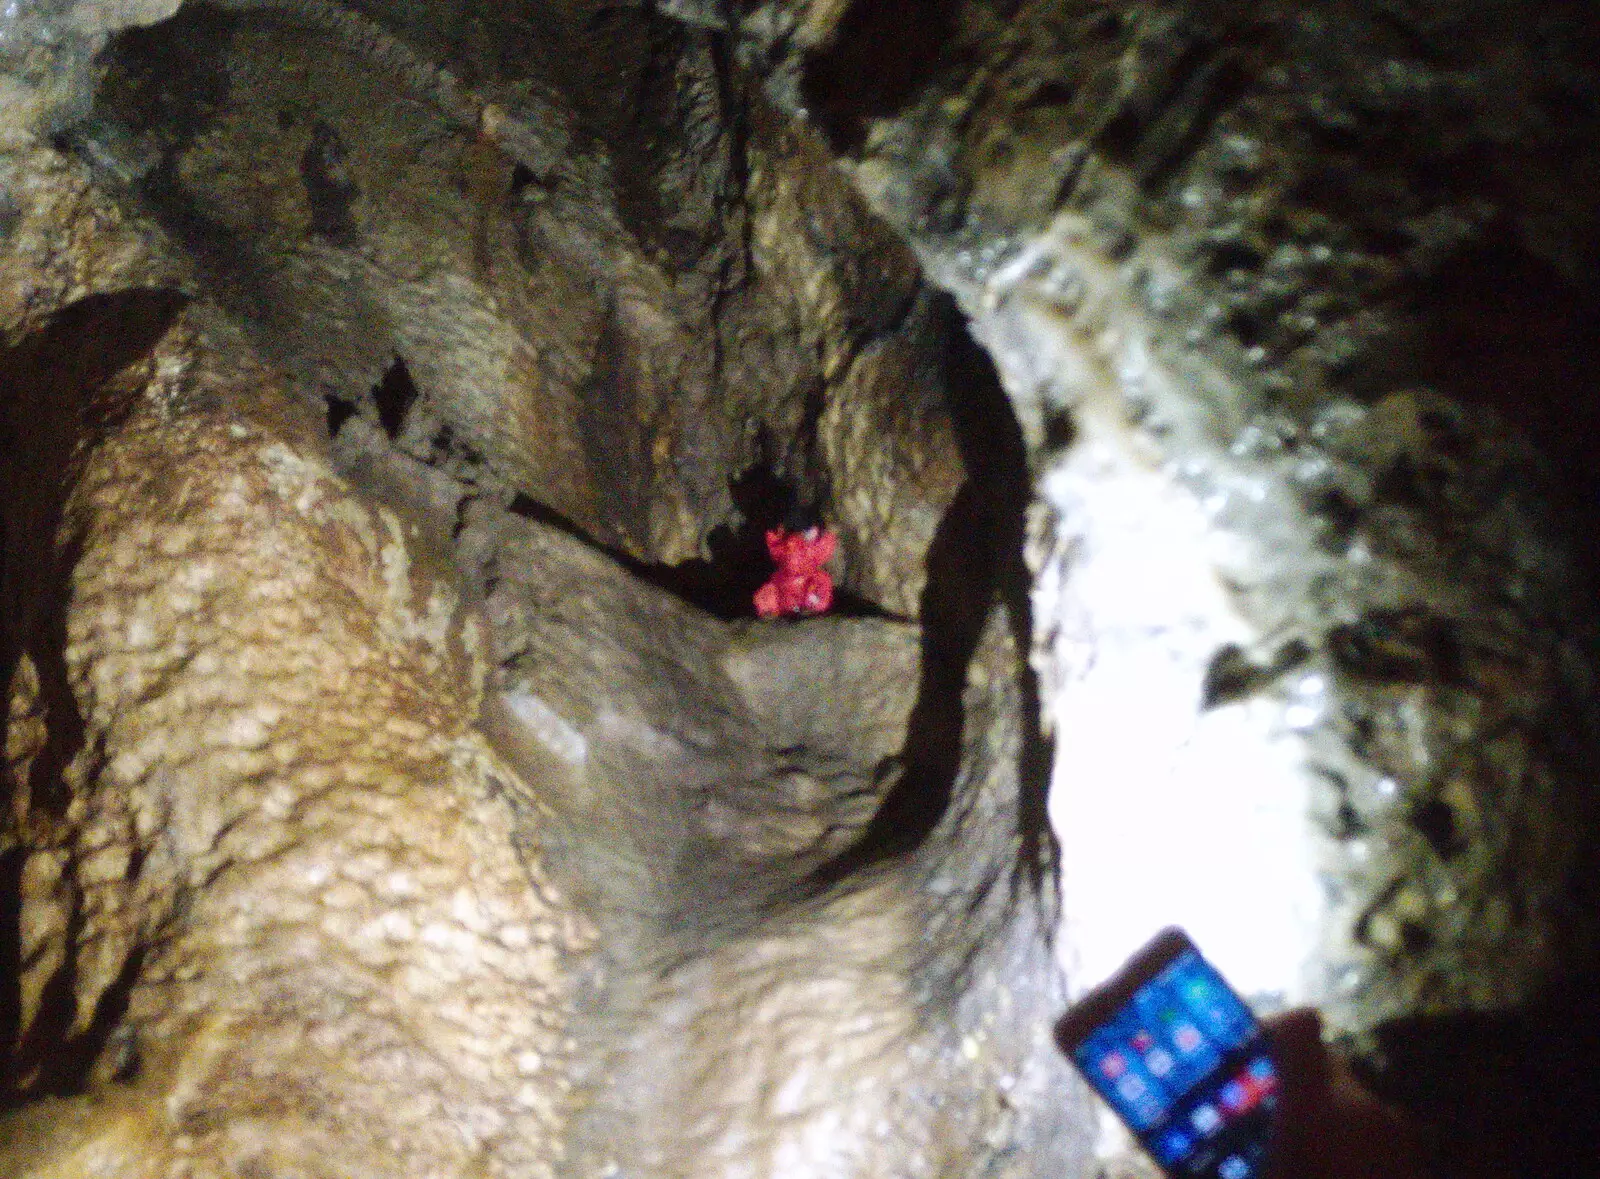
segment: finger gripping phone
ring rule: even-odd
[[[1263,1172],[1280,1097],[1280,1081],[1263,1030],[1247,1006],[1180,930],[1170,928],[1157,935],[1112,978],[1073,1007],[1056,1026],[1056,1037],[1066,1054],[1168,1174],[1183,1179],[1257,1179]]]

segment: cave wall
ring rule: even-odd
[[[857,186],[913,246],[933,282],[952,290],[996,364],[1027,440],[1035,495],[1028,544],[1044,712],[1058,747],[1050,810],[1062,843],[1065,962],[1091,983],[1159,925],[1178,918],[1263,1002],[1315,1000],[1353,1042],[1418,1072],[1389,1079],[1453,1122],[1453,1166],[1509,1166],[1515,1149],[1485,1159],[1471,1121],[1494,1104],[1447,1080],[1466,1056],[1506,1095],[1508,1038],[1537,1054],[1548,1022],[1572,1018],[1594,961],[1593,420],[1596,220],[1585,193],[1595,164],[1595,25],[1587,9],[1486,4],[1260,6],[995,4],[934,4],[907,40],[870,37],[907,20],[899,5],[769,5],[729,21],[784,101],[825,128]],[[1576,1092],[1589,1092],[1580,1058],[1555,1049]],[[1575,1143],[1576,1121],[1560,1120],[1550,1139]]]
[[[875,59],[846,26],[797,68],[859,185],[914,244],[933,278],[956,292],[1000,370],[1030,445],[1039,500],[1031,551],[1044,626],[1040,650],[1066,756],[1095,763],[1099,717],[1138,708],[1171,673],[1183,697],[1169,727],[1158,704],[1148,718],[1178,759],[1207,743],[1205,714],[1270,697],[1257,746],[1288,738],[1306,792],[1283,804],[1281,764],[1231,809],[1278,812],[1232,852],[1302,841],[1296,862],[1352,885],[1325,913],[1305,866],[1277,869],[1304,878],[1270,928],[1316,970],[1284,985],[1370,1023],[1403,1008],[1499,1005],[1529,993],[1587,942],[1561,943],[1584,919],[1567,890],[1591,861],[1581,832],[1591,812],[1589,566],[1578,544],[1592,502],[1593,377],[1573,362],[1593,333],[1594,210],[1553,218],[1546,194],[1578,185],[1594,164],[1593,25],[1562,8],[1527,23],[1512,7],[1251,9],[1036,4],[945,6],[948,38],[900,67],[915,78],[863,93],[840,82]],[[1531,326],[1529,306],[1489,307],[1475,291],[1498,282],[1528,293],[1560,326]],[[1129,653],[1169,646],[1140,676],[1104,671],[1120,627]],[[1199,763],[1150,796],[1176,807],[1185,777],[1214,783],[1222,774]],[[1184,583],[1142,605],[1098,596]],[[1304,832],[1308,808],[1331,842]]]
[[[1515,1091],[1593,950],[1593,639],[1588,621],[1594,244],[1591,31],[1560,7],[1527,21],[1517,6],[1231,8],[1045,3],[340,6],[300,1],[189,6],[165,24],[166,11],[27,4],[0,31],[7,109],[0,230],[6,408],[7,938],[7,1128],[23,1173],[173,1165],[381,1169],[394,1141],[445,1174],[1081,1174],[1141,1166],[1094,1118],[1045,1035],[1051,1016],[1155,926],[1177,916],[1260,1003],[1316,1000],[1372,1065],[1492,1174],[1530,1130]],[[763,574],[759,532],[799,501],[839,529],[846,618],[770,629],[738,617]],[[1545,1122],[1546,1157],[1590,1105]],[[1131,847],[1166,874],[1118,875]]]
[[[994,454],[1015,452],[992,375],[903,249],[826,170],[820,142],[749,93],[742,132],[707,43],[652,19],[610,32],[587,11],[543,37],[589,37],[619,68],[605,79],[499,75],[458,21],[426,30],[463,39],[449,76],[429,68],[391,31],[314,6],[241,13],[195,6],[167,25],[122,36],[101,53],[93,101],[58,110],[7,156],[6,452],[9,621],[5,1164],[24,1173],[385,1169],[392,1158],[451,1174],[945,1173],[951,1165],[1031,1175],[1083,1154],[1083,1114],[1047,1033],[1062,992],[1048,953],[1053,906],[1015,549],[1016,488],[993,497]],[[716,617],[750,610],[737,550],[788,498],[807,500],[840,528],[848,617],[798,627]],[[681,208],[714,160],[760,177],[730,208]],[[698,102],[712,105],[696,166],[645,149]],[[958,380],[988,398],[977,416],[945,396]]]

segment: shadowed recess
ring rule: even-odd
[[[835,30],[828,45],[810,58],[804,84],[805,99],[813,114],[841,150],[848,152],[860,147],[870,120],[901,110],[924,84],[952,33],[960,6],[952,0],[855,0]]]
[[[946,381],[957,442],[968,477],[939,524],[927,556],[928,576],[921,602],[922,658],[918,696],[909,721],[902,775],[856,845],[817,872],[820,883],[836,881],[872,862],[907,852],[920,845],[944,816],[961,763],[965,680],[990,606],[1003,603],[1021,652],[1032,642],[1026,592],[1030,583],[1022,558],[1027,469],[1022,435],[989,356],[971,338],[952,300],[941,294],[938,305],[944,328]],[[1021,810],[1024,848],[1035,851],[1049,837],[1044,807],[1050,757],[1039,730],[1037,694],[1030,674],[1026,675]]]
[[[22,791],[28,807],[61,817],[70,801],[61,771],[83,746],[84,728],[63,662],[68,577],[77,559],[77,538],[58,536],[75,445],[130,409],[130,398],[107,390],[120,373],[148,357],[186,304],[186,296],[169,290],[143,289],[87,297],[59,312],[48,324],[13,347],[0,349],[0,387],[12,392],[0,416],[0,505],[4,512],[3,608],[0,612],[4,681],[10,685],[21,653],[28,652],[39,679],[37,707],[47,726],[46,742],[32,760],[27,783],[15,780],[8,762],[0,767],[1,787],[13,807]],[[82,1037],[66,1036],[77,1015],[73,991],[75,965],[70,957],[44,987],[39,1007],[20,1045],[20,885],[25,856],[9,851],[0,862],[0,1044],[16,1047],[0,1060],[0,1088],[18,1099],[80,1091],[124,1007],[138,965],[132,962],[107,992]],[[71,916],[65,937],[73,945],[77,915]]]

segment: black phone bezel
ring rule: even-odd
[[[1119,1013],[1141,989],[1186,952],[1197,954],[1250,1015],[1253,1029],[1249,1044],[1267,1041],[1265,1029],[1243,998],[1180,928],[1168,927],[1157,934],[1134,954],[1114,975],[1081,998],[1057,1022],[1054,1029],[1056,1043],[1079,1073],[1083,1071],[1075,1052],[1097,1030]],[[1154,1157],[1152,1144],[1145,1135],[1129,1124],[1116,1107],[1107,1103],[1113,1113],[1145,1151]],[[1262,1141],[1265,1150],[1271,1148],[1270,1135]],[[1172,1171],[1162,1166],[1163,1174],[1172,1175]],[[1092,1091],[1095,1087],[1085,1079]]]
[[[1134,954],[1111,978],[1090,991],[1073,1005],[1056,1023],[1055,1036],[1058,1045],[1070,1058],[1089,1036],[1125,1006],[1139,990],[1185,952],[1193,952],[1203,958],[1198,949],[1184,931],[1176,927],[1168,927],[1157,934]]]

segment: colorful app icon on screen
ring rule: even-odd
[[[1134,1103],[1135,1120],[1141,1129],[1155,1122],[1162,1115],[1162,1104],[1152,1096],[1147,1094]]]
[[[1194,1143],[1193,1138],[1183,1130],[1175,1128],[1167,1131],[1161,1139],[1158,1152],[1161,1162],[1169,1164],[1176,1161],[1188,1153]]]
[[[1220,1093],[1221,1104],[1231,1114],[1236,1116],[1247,1112],[1256,1107],[1264,1096],[1272,1090],[1273,1085],[1265,1085],[1258,1081],[1247,1072],[1242,1072],[1235,1078],[1224,1085]]]
[[[1215,1107],[1208,1102],[1195,1108],[1190,1115],[1190,1123],[1197,1132],[1204,1136],[1208,1136],[1216,1131],[1221,1124],[1222,1120],[1221,1116]]]
[[[1165,930],[1114,979],[1085,998],[1059,1023],[1056,1038],[1166,1172],[1196,1179],[1260,1179],[1258,1163],[1270,1135],[1272,1118],[1261,1115],[1276,1108],[1281,1085],[1260,1027],[1249,1008],[1179,930]]]
[[[1247,1161],[1238,1155],[1231,1155],[1223,1160],[1218,1166],[1217,1173],[1221,1179],[1248,1179],[1253,1170]]]

